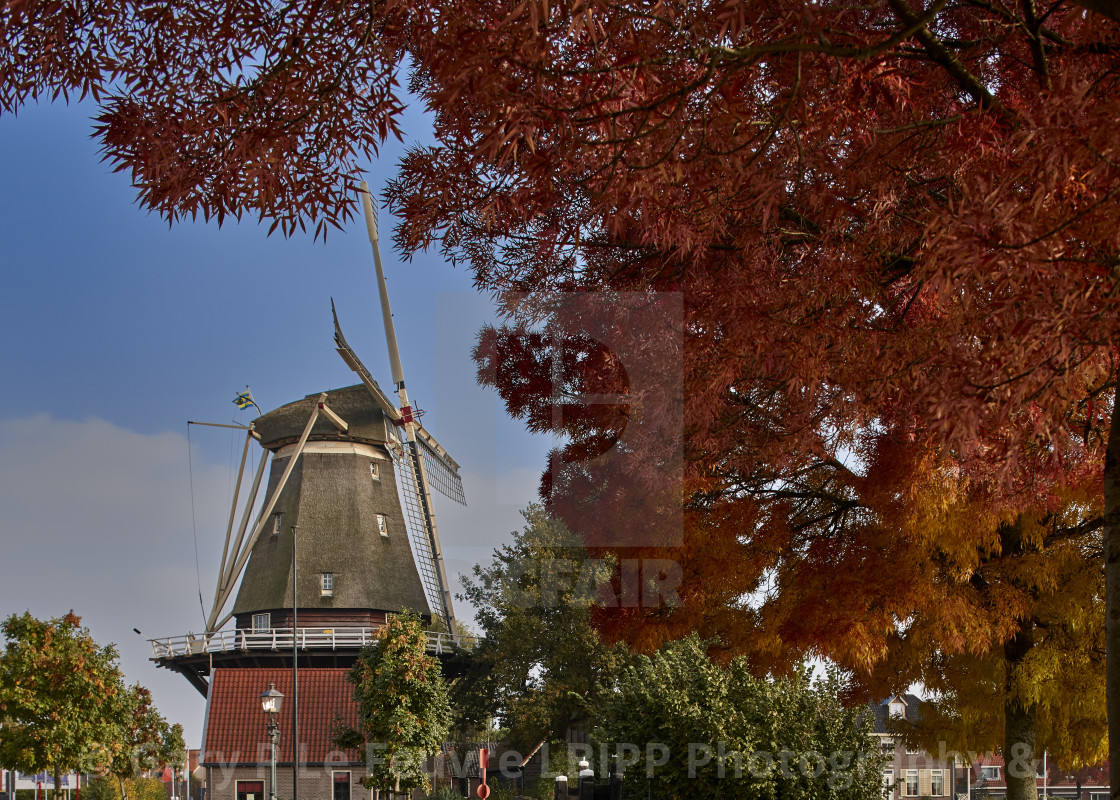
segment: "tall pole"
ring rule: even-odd
[[[292,656],[293,693],[292,702],[292,739],[293,749],[292,772],[292,800],[298,800],[298,779],[299,741],[298,726],[299,722],[298,657],[297,641],[298,629],[298,577],[297,526],[293,525],[292,530],[293,555],[292,560],[292,582],[293,600],[292,631],[293,635]]]
[[[277,771],[279,728],[275,713],[269,713],[267,725],[267,729],[270,745],[270,773],[269,796],[270,800],[277,800],[277,794],[276,790],[277,780]]]

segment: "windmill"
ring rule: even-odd
[[[460,645],[432,500],[433,489],[457,502],[466,504],[458,464],[422,425],[406,390],[379,249],[376,220],[366,184],[362,183],[362,202],[373,252],[388,350],[397,402],[382,390],[344,337],[332,302],[335,348],[361,381],[359,385],[313,394],[261,415],[245,428],[246,434],[213,600],[202,635],[153,640],[153,661],[184,674],[205,695],[213,667],[258,667],[280,662],[283,651],[300,649],[307,666],[347,667],[391,615],[404,608],[441,623],[442,631],[429,631],[429,649],[445,655]],[[248,455],[254,440],[273,456],[264,501],[254,516],[268,458],[261,457],[236,526]],[[237,590],[232,610],[225,611]],[[234,630],[225,627],[235,617]]]

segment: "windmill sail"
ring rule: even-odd
[[[401,496],[410,540],[413,546],[419,572],[433,616],[437,615],[446,620],[451,610],[444,608],[444,594],[437,562],[431,546],[429,530],[434,521],[419,480],[416,460],[417,450],[415,443],[405,443],[404,456],[399,463],[400,469],[398,475],[401,481]]]
[[[376,220],[367,185],[361,184],[362,201],[375,263],[383,320],[394,382],[401,407],[385,411],[404,434],[400,456],[402,497],[407,525],[421,579],[434,615],[438,614],[443,620],[448,632],[454,634],[456,629],[450,591],[442,554],[430,491],[432,486],[450,499],[466,504],[458,465],[447,452],[419,423],[408,397],[399,355],[379,249]],[[393,406],[344,338],[336,314],[334,318],[336,348],[347,365],[358,374],[365,386],[379,404]]]
[[[461,477],[458,471],[459,466],[435,441],[422,426],[417,431],[417,441],[425,466],[430,484],[443,495],[465,506],[466,500]]]

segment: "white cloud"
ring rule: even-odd
[[[142,434],[93,418],[78,422],[38,416],[0,421],[0,617],[27,610],[39,618],[58,617],[73,609],[101,643],[116,642],[127,679],[150,687],[160,710],[173,721],[182,722],[192,743],[200,738],[203,699],[182,677],[156,668],[148,659],[151,647],[131,629],[138,628],[147,636],[175,634],[201,628],[192,524],[186,436],[172,433]],[[194,482],[204,569],[213,570],[212,543],[223,531],[214,527],[215,511],[226,503],[226,468],[200,462],[195,455]],[[203,593],[212,592],[212,579],[203,574]]]
[[[101,643],[116,642],[127,679],[151,688],[157,706],[172,721],[182,723],[192,747],[200,743],[204,699],[181,676],[153,666],[146,638],[182,634],[203,629],[192,522],[191,471],[201,567],[201,592],[210,606],[240,445],[227,464],[218,465],[195,443],[193,468],[188,472],[187,437],[176,433],[141,434],[96,418],[73,422],[41,415],[0,421],[0,617],[26,610],[41,618],[62,616],[72,607]],[[465,508],[436,496],[439,528],[453,594],[461,591],[459,573],[469,573],[474,563],[490,563],[491,551],[524,525],[519,511],[535,499],[540,468],[499,470],[485,468],[475,472],[463,470],[469,506]],[[458,616],[470,619],[471,611],[459,604]]]

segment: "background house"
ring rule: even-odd
[[[872,703],[873,721],[873,734],[878,740],[883,751],[891,760],[883,768],[884,796],[890,800],[909,797],[924,797],[933,798],[952,797],[960,793],[961,779],[965,772],[962,765],[956,765],[926,752],[906,745],[890,731],[889,720],[891,716],[916,722],[922,701],[915,695],[907,693],[894,695],[878,702]]]
[[[884,795],[885,799],[954,797],[960,800],[1002,800],[1007,794],[1005,767],[1002,755],[998,753],[980,754],[970,766],[940,753],[936,755],[905,745],[900,738],[891,733],[890,717],[917,722],[923,700],[910,693],[901,693],[871,704],[873,719],[873,734],[890,760],[883,770]],[[1075,800],[1109,800],[1108,764],[1073,772],[1062,771],[1040,758],[1036,779],[1040,796]]]

